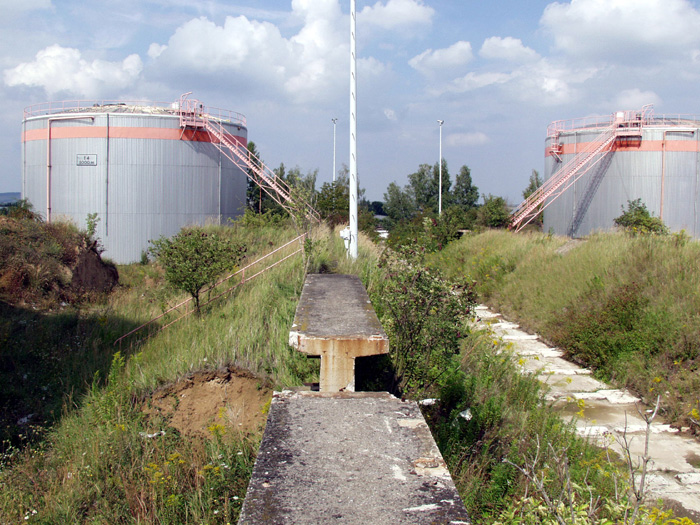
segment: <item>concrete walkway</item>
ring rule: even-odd
[[[329,393],[285,391],[274,395],[263,439],[246,495],[239,524],[309,524],[378,525],[419,524],[466,525],[470,523],[466,511],[428,427],[416,403],[403,401],[387,393]]]
[[[619,450],[619,439],[626,428],[628,438],[632,438],[630,447],[634,459],[643,455],[647,425],[637,409],[645,410],[637,398],[625,390],[615,389],[593,378],[590,371],[563,359],[562,352],[543,343],[538,337],[520,330],[517,324],[506,321],[499,314],[492,312],[485,306],[479,306],[476,311],[480,327],[490,329],[495,336],[512,345],[514,353],[520,356],[519,362],[524,373],[537,373],[539,378],[550,388],[547,397],[566,419],[576,418],[576,426],[580,435],[585,436]],[[679,515],[686,515],[695,521],[700,521],[700,443],[692,437],[668,426],[657,417],[651,427],[649,451],[652,459],[647,476],[649,501],[661,498]]]

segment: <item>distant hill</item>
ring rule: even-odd
[[[20,192],[6,192],[4,193],[0,193],[0,205],[9,204],[18,200],[22,197]]]

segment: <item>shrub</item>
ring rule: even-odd
[[[474,304],[474,296],[471,285],[465,282],[451,283],[444,279],[439,272],[425,267],[417,254],[404,251],[399,254],[392,252],[384,257],[381,264],[386,268],[387,277],[382,289],[375,292],[374,301],[390,339],[391,357],[396,375],[394,387],[403,393],[414,396],[431,391],[450,377],[450,371],[457,367],[454,357],[459,353],[459,340],[463,334],[465,321]]]
[[[626,212],[622,206],[622,215],[614,219],[614,224],[633,234],[657,234],[664,235],[669,233],[668,229],[661,219],[651,215],[646,206],[639,198],[633,201],[628,201],[628,207]]]
[[[507,226],[510,219],[510,213],[505,199],[501,197],[490,195],[484,196],[484,203],[479,209],[477,213],[477,224],[484,227],[493,228],[503,228]]]
[[[186,228],[170,239],[162,237],[154,241],[150,241],[152,245],[151,251],[165,271],[166,280],[174,287],[190,294],[194,300],[195,308],[199,312],[199,298],[201,290],[207,285],[213,284],[218,276],[225,271],[233,268],[242,258],[245,251],[244,246],[223,238],[215,233],[208,233],[200,227]]]

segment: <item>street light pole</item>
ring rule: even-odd
[[[444,123],[444,120],[437,120],[439,127],[439,214],[441,217],[442,209],[442,127]]]
[[[336,123],[338,119],[336,118],[332,118],[333,126],[333,166],[332,179],[334,183],[336,180]]]

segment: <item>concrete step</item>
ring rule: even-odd
[[[518,358],[519,365],[523,373],[533,374],[549,388],[545,397],[565,420],[574,420],[577,432],[618,455],[622,453],[622,441],[626,437],[630,453],[636,465],[645,452],[647,424],[638,410],[646,410],[638,398],[623,389],[615,389],[592,377],[590,370],[565,360],[560,349],[550,347],[540,340],[537,335],[525,332],[515,323],[504,320],[500,315],[481,305],[476,309],[478,327],[490,330],[493,336],[502,340]],[[649,446],[650,463],[647,476],[650,498],[660,498],[682,510],[696,521],[700,518],[700,442],[663,423],[657,418],[650,427]]]

